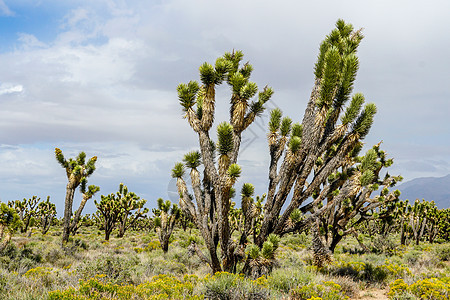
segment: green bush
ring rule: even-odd
[[[269,287],[278,290],[282,292],[287,293],[293,288],[298,286],[302,284],[306,284],[311,281],[314,275],[310,272],[303,269],[281,269],[275,269],[267,279],[267,283]]]
[[[440,245],[435,248],[433,252],[433,254],[435,254],[439,260],[444,261],[450,261],[450,244],[443,244],[445,245]]]
[[[270,291],[266,288],[259,284],[257,280],[255,281],[246,278],[242,275],[233,274],[225,272],[219,272],[212,276],[207,276],[204,280],[204,294],[206,299],[221,299],[232,300],[236,299],[251,300],[256,300],[269,299]]]
[[[310,283],[306,285],[300,286],[291,290],[290,295],[290,299],[296,300],[311,299],[334,300],[342,300],[350,298],[344,294],[342,290],[341,286],[332,281],[325,281],[319,284],[315,283]]]
[[[117,255],[105,255],[97,258],[91,261],[85,261],[76,268],[77,272],[81,277],[82,279],[86,279],[94,277],[97,275],[104,275],[108,281],[114,284],[134,283],[134,276],[136,269],[136,265],[140,262],[136,256],[132,256],[128,258],[121,257]]]

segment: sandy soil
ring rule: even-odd
[[[388,289],[385,289],[370,288],[365,290],[360,291],[360,292],[357,298],[354,299],[363,300],[370,300],[368,299],[375,300],[379,300],[377,299],[383,300],[388,299],[387,296]]]

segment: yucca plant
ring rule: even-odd
[[[392,159],[388,159],[385,152],[380,149],[380,144],[377,144],[367,151],[365,155],[361,157],[355,156],[347,157],[347,164],[341,168],[341,172],[332,174],[324,185],[321,191],[315,198],[313,202],[313,215],[317,216],[320,221],[320,225],[328,247],[333,252],[337,245],[345,235],[354,234],[357,238],[356,226],[360,224],[371,220],[384,218],[391,213],[391,211],[399,200],[400,192],[397,190],[389,191],[395,184],[402,179],[400,176],[392,176],[387,173],[381,174],[382,169],[389,167],[392,163]],[[321,207],[314,205],[314,203],[323,203],[325,199],[327,204]],[[379,194],[375,196],[371,195],[379,189]]]
[[[19,216],[15,210],[4,203],[0,203],[0,252],[4,250],[10,241],[14,232],[22,226],[22,222]]]
[[[15,209],[19,216],[22,223],[20,230],[23,233],[27,232],[31,221],[32,223],[33,218],[37,216],[37,207],[40,202],[40,198],[36,196],[32,196],[32,197],[28,199],[24,198],[22,201],[18,200],[14,201],[8,201],[8,206]]]
[[[56,206],[55,204],[50,202],[50,196],[48,196],[46,201],[43,201],[38,204],[37,213],[36,212],[37,217],[41,220],[40,224],[42,232],[42,234],[46,234],[50,228],[51,224],[57,213],[56,210]]]
[[[176,204],[172,204],[169,200],[165,201],[161,198],[158,198],[157,201],[158,208],[152,210],[155,216],[153,220],[163,252],[165,253],[168,251],[169,241],[176,223],[180,219],[181,215],[181,211]]]
[[[244,54],[240,51],[233,51],[217,59],[214,66],[206,62],[199,67],[201,84],[194,81],[178,86],[178,97],[188,123],[199,136],[200,151],[188,153],[183,160],[185,164],[177,163],[172,171],[172,176],[177,179],[177,185],[180,198],[180,207],[185,215],[198,227],[207,245],[210,259],[206,260],[214,272],[223,270],[232,271],[236,263],[234,252],[236,248],[231,239],[231,228],[228,215],[231,207],[231,197],[233,186],[243,170],[236,164],[240,146],[242,133],[264,110],[264,105],[270,98],[273,93],[272,89],[267,87],[259,92],[257,99],[251,101],[258,92],[258,86],[249,80],[253,67],[248,63],[240,65]],[[215,113],[215,94],[216,86],[225,82],[231,87],[231,102],[229,122],[221,122],[217,128],[217,143],[211,139],[210,131],[212,127]],[[190,178],[192,182],[193,196],[188,190],[183,177],[185,171],[184,167],[190,169]],[[222,264],[217,256],[217,247],[220,241],[222,258]],[[201,179],[198,167],[203,164],[203,175]]]
[[[65,169],[68,182],[66,188],[65,206],[64,213],[63,226],[62,241],[63,245],[68,242],[69,236],[78,223],[79,218],[86,202],[86,201],[93,196],[88,193],[94,193],[100,189],[95,186],[90,186],[87,191],[87,178],[92,175],[95,170],[95,164],[98,158],[95,156],[86,161],[86,156],[85,152],[80,152],[75,159],[71,158],[67,160],[59,148],[55,148],[55,155],[57,162]],[[71,221],[73,210],[73,201],[75,190],[80,186],[80,191],[83,195],[83,199],[75,215],[75,218]]]
[[[374,103],[364,104],[365,98],[361,93],[352,94],[359,63],[356,53],[363,36],[360,30],[355,30],[351,24],[338,20],[335,28],[321,44],[314,72],[315,78],[313,89],[302,122],[294,123],[278,109],[271,112],[268,137],[270,160],[267,197],[255,243],[262,250],[270,234],[274,233],[280,236],[290,232],[308,228],[313,220],[323,212],[324,196],[334,192],[334,198],[339,192],[327,185],[328,177],[355,163],[351,159],[356,157],[362,145],[362,141],[371,128],[376,110]],[[200,68],[200,84],[193,81],[178,86],[178,97],[189,124],[198,135],[203,173],[203,179],[199,179],[198,165],[177,163],[172,171],[172,176],[176,178],[181,207],[197,226],[206,242],[210,258],[206,260],[214,272],[234,270],[237,262],[236,258],[247,238],[233,240],[228,215],[231,206],[230,191],[243,170],[236,165],[240,147],[242,134],[264,110],[266,102],[272,97],[273,89],[266,87],[258,93],[257,85],[249,80],[253,67],[248,63],[241,65],[243,52],[233,51],[216,60],[215,66],[205,63]],[[215,113],[215,88],[225,80],[231,88],[230,105],[230,116],[228,122],[220,122],[217,128],[217,142],[213,141],[211,131]],[[377,177],[369,159],[354,184],[361,186],[370,186]],[[183,176],[185,167],[191,169],[192,189],[195,195],[190,194]],[[222,261],[217,258],[217,247],[220,242]],[[249,198],[245,195],[242,206],[243,214]],[[299,217],[308,212],[314,213],[312,218]],[[316,200],[311,203],[305,203],[311,196]]]

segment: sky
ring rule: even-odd
[[[313,69],[320,43],[340,18],[363,30],[365,37],[359,48],[360,67],[353,92],[363,92],[367,102],[374,102],[379,108],[372,129],[364,141],[367,148],[383,140],[382,147],[394,161],[389,173],[403,176],[405,181],[420,177],[440,177],[450,173],[450,72],[450,34],[450,1],[384,1],[307,1],[285,0],[276,1],[148,0],[0,0],[0,200],[4,202],[37,196],[44,200],[49,194],[62,217],[67,177],[53,155],[55,147],[61,148],[66,157],[74,157],[81,151],[85,151],[88,157],[98,156],[97,168],[88,183],[100,186],[101,190],[94,198],[117,191],[121,181],[154,208],[157,197],[177,201],[174,183],[170,175],[171,168],[186,152],[198,149],[198,140],[185,119],[178,103],[176,88],[178,84],[199,79],[198,68],[204,61],[212,63],[226,51],[241,50],[254,68],[252,79],[261,88],[269,84],[275,91],[266,111],[244,135],[239,163],[243,171],[236,188],[246,182],[254,183],[257,195],[266,192],[269,156],[266,138],[268,109],[278,107],[296,122],[301,121],[313,84]],[[229,87],[218,87],[216,123],[228,120]],[[95,212],[92,199],[86,207],[85,213]],[[82,197],[78,192],[75,196],[74,211]]]

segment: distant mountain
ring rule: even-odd
[[[410,181],[404,183],[396,187],[397,189],[401,191],[401,196],[399,197],[403,200],[408,199],[411,204],[417,199],[421,200],[424,199],[427,201],[434,201],[439,209],[450,208],[450,174],[444,177],[429,177],[417,178]]]

